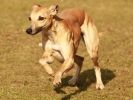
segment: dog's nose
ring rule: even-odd
[[[27,30],[26,28],[26,33],[31,34],[32,34],[32,30],[33,29],[29,28]]]

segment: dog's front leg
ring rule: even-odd
[[[60,70],[56,72],[53,83],[54,87],[59,87],[57,86],[61,85],[61,78],[64,72],[72,68],[74,63],[74,59],[73,58],[69,58],[65,60]]]
[[[63,57],[64,57],[64,61],[61,67],[55,74],[55,75],[54,79],[53,84],[55,88],[60,86],[61,84],[61,78],[64,72],[68,71],[69,70],[73,67],[74,63],[74,60],[73,53],[74,55],[73,51],[74,53],[73,46],[71,45],[65,47],[64,45],[63,48],[64,48],[61,53],[62,53]]]
[[[42,57],[39,61],[39,62],[44,68],[49,75],[54,76],[54,72],[49,64],[53,63],[54,59],[52,55],[53,51],[53,48],[52,50],[53,45],[51,41],[49,39],[45,44],[45,50]]]
[[[39,62],[44,68],[49,75],[54,76],[54,73],[50,65],[48,65],[54,61],[54,58],[52,57],[50,52],[44,52],[43,56],[39,61]]]

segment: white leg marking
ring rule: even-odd
[[[103,89],[104,87],[101,77],[101,73],[100,68],[96,67],[95,66],[95,70],[96,80],[96,89]]]

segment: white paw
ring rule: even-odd
[[[96,89],[100,90],[104,89],[104,87],[103,83],[97,83],[96,85]]]

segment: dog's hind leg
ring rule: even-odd
[[[79,76],[82,66],[84,59],[84,58],[77,55],[76,55],[74,59],[75,63],[74,66],[76,70],[75,74],[74,75],[69,81],[68,83],[70,83],[68,84],[74,86],[77,82],[79,78]]]
[[[96,82],[96,89],[103,89],[104,87],[101,77],[101,73],[99,64],[98,63],[98,57],[93,57],[92,60],[95,66],[95,70],[96,80],[97,84]]]
[[[96,88],[99,89],[103,89],[104,87],[101,77],[101,73],[99,64],[98,63],[98,51],[99,39],[99,35],[95,26],[93,22],[91,21],[87,21],[89,22],[84,23],[82,27],[83,36],[85,44],[87,48],[87,50],[93,62],[95,67],[93,68],[95,68],[96,82]]]

